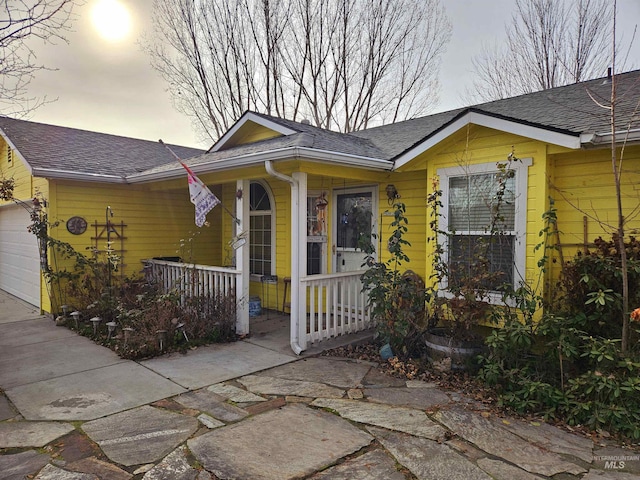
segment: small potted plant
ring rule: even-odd
[[[518,160],[511,154],[506,163],[497,163],[497,172],[492,180],[496,181],[495,191],[473,191],[470,186],[458,193],[463,208],[457,213],[475,227],[466,230],[480,230],[481,233],[463,235],[442,224],[442,193],[437,178],[433,182],[433,189],[427,201],[430,213],[430,227],[432,234],[428,241],[433,243],[433,259],[434,271],[428,293],[429,331],[426,335],[427,349],[430,359],[442,369],[465,369],[482,350],[483,340],[478,331],[478,325],[488,318],[496,299],[502,297],[501,290],[511,282],[508,273],[492,263],[492,259],[500,257],[500,252],[505,248],[511,248],[509,237],[504,235],[505,217],[503,209],[513,193],[509,187],[514,177],[514,171],[509,168],[510,162]],[[474,215],[488,219],[488,224],[480,227]],[[448,255],[444,255],[447,244]]]

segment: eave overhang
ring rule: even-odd
[[[393,163],[386,160],[315,149],[304,147],[289,147],[278,149],[219,160],[212,160],[190,165],[195,174],[204,174],[231,170],[245,167],[261,165],[266,161],[299,160],[324,163],[339,166],[359,167],[367,170],[380,171],[392,171]],[[127,183],[139,183],[166,180],[178,178],[184,175],[184,169],[177,163],[175,168],[158,172],[141,172],[126,177]]]
[[[583,148],[600,148],[606,145],[611,145],[613,137],[610,131],[603,133],[583,133],[580,137]],[[640,129],[634,129],[632,130],[621,130],[615,132],[616,144],[633,145],[640,143]]]
[[[397,157],[394,162],[394,170],[402,167],[420,155],[468,125],[472,124],[497,130],[572,149],[579,149],[581,145],[580,136],[574,133],[518,121],[489,113],[472,109],[468,109],[462,112],[455,118]]]
[[[124,184],[128,183],[126,177],[115,175],[82,172],[56,169],[33,167],[31,172],[34,177],[41,177],[49,179],[58,179],[89,182],[110,183],[115,183]]]

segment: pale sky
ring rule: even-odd
[[[152,140],[162,139],[166,142],[208,149],[209,142],[199,144],[188,119],[173,108],[164,82],[150,66],[149,60],[139,47],[138,42],[143,34],[151,29],[150,19],[152,0],[119,0],[130,12],[132,29],[130,35],[119,41],[109,41],[100,37],[92,24],[91,10],[100,0],[86,0],[85,5],[75,10],[78,15],[73,32],[68,35],[69,45],[62,43],[46,46],[34,45],[39,61],[58,71],[40,72],[30,87],[30,94],[58,100],[38,108],[29,118],[34,121]],[[463,106],[462,96],[471,84],[471,58],[481,51],[483,42],[501,41],[505,36],[505,24],[511,17],[515,0],[443,0],[453,26],[453,35],[443,59],[440,75],[440,101],[433,111],[443,111]],[[640,23],[640,0],[618,0],[618,33],[630,40],[635,24]],[[640,38],[636,38],[630,60],[634,68],[640,68]]]

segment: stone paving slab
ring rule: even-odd
[[[184,389],[134,362],[128,361],[106,367],[12,388],[4,392],[27,420],[91,420],[149,403],[184,392]]]
[[[175,398],[175,401],[189,408],[208,413],[217,419],[227,423],[238,421],[248,416],[248,412],[236,406],[226,403],[225,398],[205,389],[182,394]]]
[[[425,410],[431,408],[436,405],[442,405],[450,402],[450,398],[443,392],[436,388],[384,388],[369,388],[364,390],[364,394],[367,399],[372,402],[401,406]]]
[[[266,399],[233,385],[229,385],[224,383],[219,383],[210,386],[207,388],[209,391],[221,396],[235,403],[249,403],[266,401]]]
[[[437,421],[443,424],[449,429],[471,443],[488,453],[512,463],[529,472],[549,476],[565,472],[575,474],[585,473],[585,469],[575,464],[565,461],[558,455],[531,444],[514,434],[476,413],[458,408],[454,408],[450,410],[440,410],[433,416]]]
[[[491,475],[496,480],[543,480],[542,477],[532,474],[499,460],[483,458],[478,460],[478,466]]]
[[[418,389],[425,388],[437,388],[437,384],[433,382],[428,382],[420,380],[407,380],[405,383],[407,388],[414,388]]]
[[[433,479],[444,480],[491,480],[490,476],[477,466],[447,446],[428,439],[416,437],[401,433],[371,427],[367,428],[396,459],[399,463],[407,468],[420,480],[429,480]]]
[[[0,422],[0,448],[43,447],[49,443],[69,433],[74,430],[74,426],[68,423],[50,422],[37,422],[18,421],[14,422]]]
[[[582,480],[639,480],[640,476],[634,474],[618,471],[608,471],[590,470],[586,476],[582,477]]]
[[[198,428],[198,422],[195,418],[147,406],[143,406],[138,408],[86,423],[82,427],[89,437],[98,444],[109,459],[117,463],[127,466],[156,462],[172,451],[181,443],[187,440]]]
[[[45,466],[35,478],[35,480],[99,480],[99,477],[93,474],[87,473],[74,472],[63,469],[50,464]]]
[[[263,395],[278,395],[285,396],[289,395],[303,397],[341,398],[346,394],[344,390],[317,382],[314,382],[273,377],[262,375],[247,375],[237,380],[251,392]]]
[[[185,448],[181,447],[171,453],[143,476],[143,480],[195,480],[199,472],[190,465],[187,459]]]
[[[0,480],[15,480],[28,478],[28,476],[36,473],[49,463],[50,459],[48,455],[39,453],[33,450],[29,450],[20,453],[4,455],[0,456]]]
[[[127,480],[132,479],[133,475],[114,465],[98,459],[94,457],[88,457],[65,465],[64,469],[75,472],[93,474],[98,478],[107,480]]]
[[[365,376],[374,364],[367,362],[357,362],[326,357],[318,357],[316,358],[307,358],[285,365],[262,372],[261,375],[286,379],[322,383],[344,389],[353,388],[360,386]]]
[[[426,414],[420,410],[352,400],[338,399],[316,399],[310,405],[322,408],[328,408],[337,412],[340,416],[356,422],[380,427],[434,440],[444,439],[445,429],[428,418]]]
[[[632,450],[620,448],[615,446],[607,446],[605,447],[599,447],[594,450],[593,467],[594,470],[606,470],[607,461],[612,462],[625,461],[624,469],[619,469],[626,473],[632,473],[637,475],[640,480],[640,452]]]
[[[372,367],[369,371],[365,376],[362,381],[362,385],[368,388],[393,387],[401,387],[406,386],[405,380],[398,378],[390,376],[382,372],[378,368]]]
[[[212,429],[221,427],[226,425],[224,423],[207,414],[200,414],[197,418],[199,422],[203,424],[206,428]]]
[[[358,457],[348,460],[343,463],[330,468],[310,477],[310,480],[355,480],[405,480],[405,476],[397,470],[395,460],[381,450],[375,450],[366,453]]]
[[[126,362],[110,350],[104,347],[97,345],[87,338],[74,334],[72,336],[59,339],[24,345],[0,347],[0,385],[5,391],[15,387],[85,371]]]
[[[374,438],[337,416],[297,404],[291,405],[249,418],[239,423],[212,431],[188,441],[188,446],[197,459],[206,469],[222,479],[237,478],[259,480],[284,480],[296,478],[311,474],[332,464],[341,458],[351,454],[368,445]]]
[[[510,419],[507,421],[502,421],[496,417],[493,422],[499,422],[500,426],[525,439],[553,452],[564,454],[579,458],[587,463],[593,462],[593,449],[594,445],[593,441],[587,438],[576,435],[546,423],[538,422],[534,424],[525,422],[515,419]]]
[[[296,361],[297,357],[280,354],[262,347],[245,342],[240,341],[235,343],[210,345],[190,351],[185,355],[177,353],[155,358],[141,362],[142,365],[188,389],[193,390],[229,380],[261,370]]]
[[[0,394],[0,421],[6,420],[14,417],[19,413],[13,409],[8,400],[4,395]]]

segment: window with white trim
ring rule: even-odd
[[[441,169],[437,170],[442,190],[442,211],[439,228],[448,234],[440,240],[445,247],[444,259],[448,267],[448,277],[442,287],[452,290],[466,278],[484,278],[476,273],[484,269],[490,273],[478,287],[489,291],[501,291],[506,284],[516,287],[524,277],[526,249],[527,179],[531,158],[511,162],[507,167],[510,173],[501,172],[496,163]],[[498,192],[504,192],[500,201]],[[504,188],[500,188],[500,182],[504,182]]]
[[[250,187],[250,273],[253,275],[272,275],[275,255],[274,252],[275,244],[273,236],[273,227],[275,223],[273,219],[272,200],[266,185],[258,182],[251,182]]]

